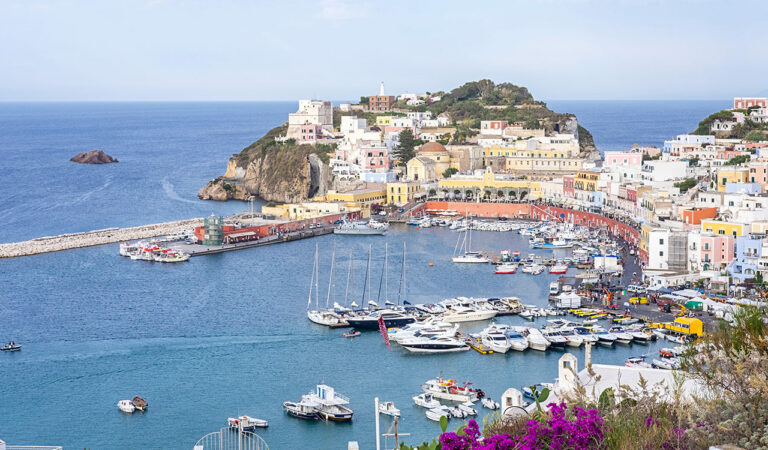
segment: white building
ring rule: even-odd
[[[289,113],[287,137],[296,139],[300,137],[301,125],[315,125],[320,126],[324,129],[329,130],[333,130],[333,109],[331,101],[323,101],[303,99],[299,101],[298,110],[294,113]]]
[[[680,180],[694,176],[693,172],[687,161],[670,161],[653,160],[647,161],[643,164],[643,169],[641,176],[643,180],[655,182],[661,181]]]

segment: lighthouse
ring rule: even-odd
[[[380,85],[380,89],[379,96],[385,96],[385,88],[383,80]]]

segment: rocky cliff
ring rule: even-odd
[[[300,145],[291,140],[279,144],[274,138],[285,134],[287,126],[283,125],[272,130],[259,140],[231,157],[224,175],[211,181],[198,191],[198,197],[205,200],[216,200],[223,201],[231,199],[247,200],[253,195],[268,201],[283,202],[295,202],[302,201],[317,195],[325,195],[331,180],[331,174],[327,163],[326,148],[306,144]]]

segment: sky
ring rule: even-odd
[[[526,86],[537,99],[715,99],[768,94],[768,61],[766,57],[768,1],[644,0],[369,1],[365,0],[272,1],[220,0],[0,0],[0,101],[219,101],[294,100],[300,98],[353,99],[377,93],[380,81],[385,81],[388,94],[449,90],[465,82],[484,78]],[[752,28],[745,23],[756,20]]]

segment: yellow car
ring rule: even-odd
[[[646,297],[631,297],[629,301],[630,304],[648,304],[648,301]]]

